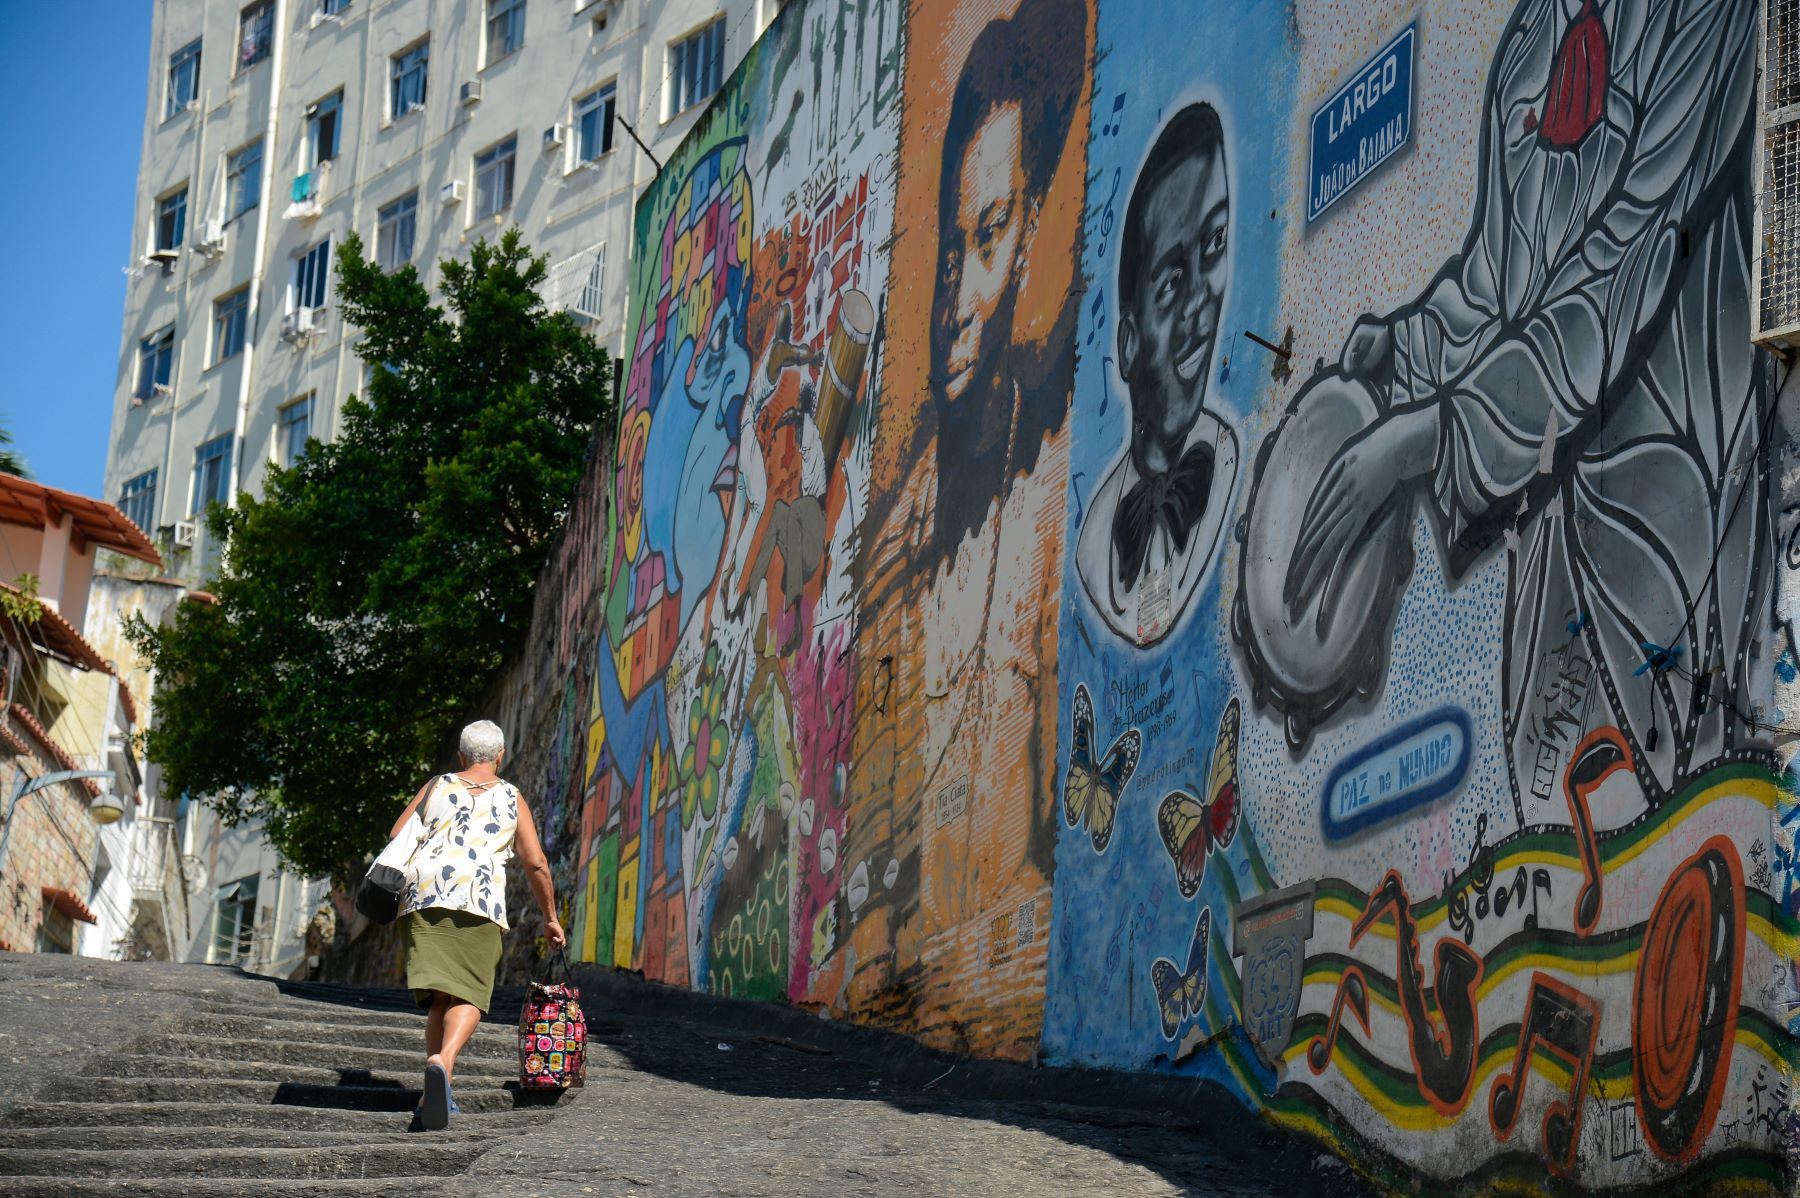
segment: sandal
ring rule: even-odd
[[[423,1096],[420,1108],[421,1122],[425,1130],[434,1131],[442,1130],[448,1125],[452,1102],[447,1074],[441,1065],[429,1064],[425,1067]]]

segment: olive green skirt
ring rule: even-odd
[[[444,908],[428,908],[403,915],[400,929],[407,952],[407,983],[420,1007],[431,1007],[435,992],[443,992],[470,1003],[485,1013],[490,1007],[496,971],[502,949],[502,931],[497,923],[475,914]]]

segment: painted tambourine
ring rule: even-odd
[[[1379,690],[1395,608],[1413,567],[1408,504],[1396,504],[1378,519],[1349,552],[1332,611],[1323,611],[1323,586],[1290,609],[1283,597],[1304,513],[1314,489],[1341,447],[1377,420],[1382,409],[1370,387],[1335,370],[1321,370],[1303,387],[1259,452],[1246,511],[1237,523],[1237,537],[1242,547],[1232,621],[1233,638],[1244,650],[1255,705],[1272,707],[1284,715],[1287,743],[1301,750],[1314,730],[1352,698],[1367,698]]]

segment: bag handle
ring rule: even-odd
[[[545,984],[552,984],[555,980],[555,964],[561,963],[563,979],[566,983],[572,979],[572,974],[564,949],[558,948],[550,958],[544,969],[543,978]]]

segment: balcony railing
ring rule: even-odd
[[[133,825],[129,867],[129,877],[134,899],[140,909],[153,908],[166,930],[171,950],[177,952],[186,945],[190,924],[187,882],[173,820],[144,816]]]

